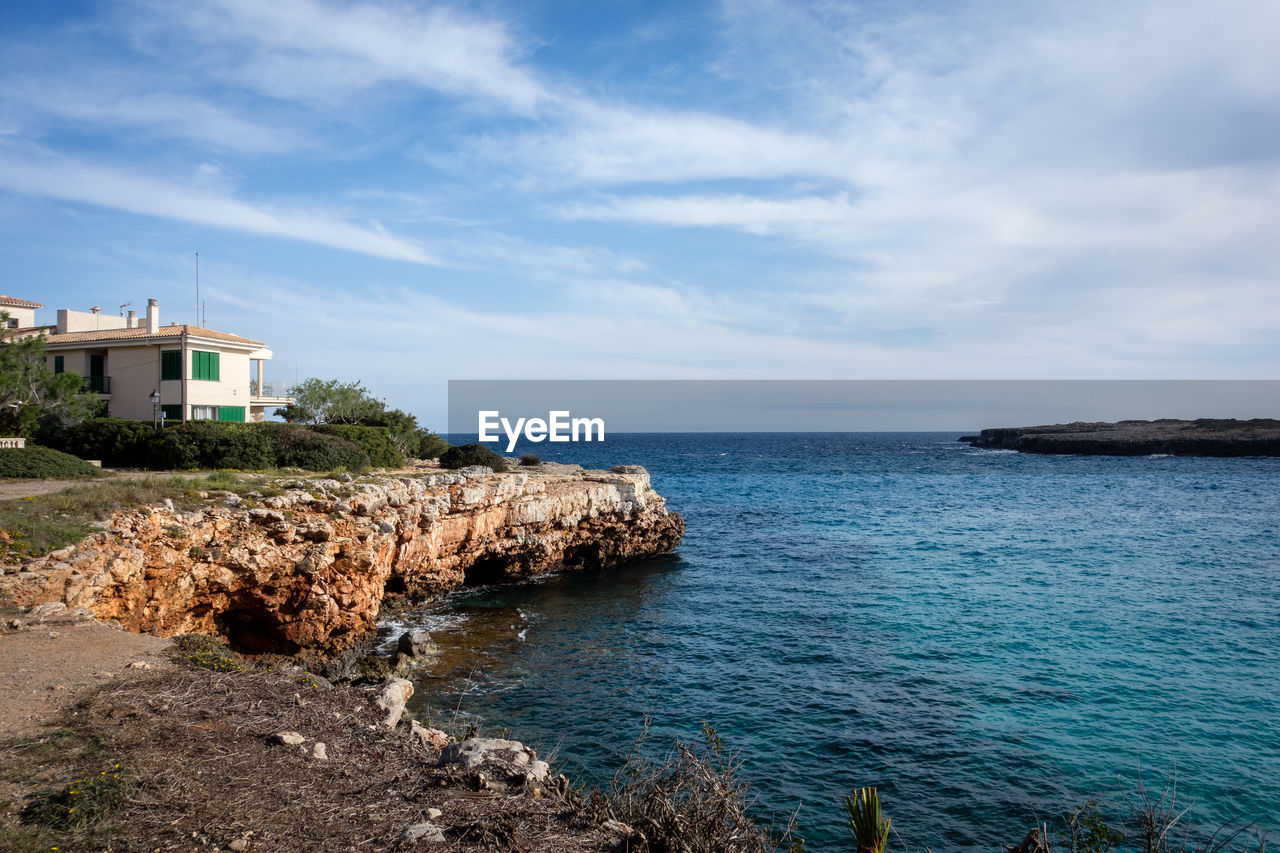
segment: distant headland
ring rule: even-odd
[[[959,440],[978,448],[1007,449],[1028,453],[1100,455],[1145,455],[1158,454],[1223,457],[1280,456],[1280,419],[1203,419],[1191,420],[1163,419],[1150,421],[1128,420],[1113,423],[1087,422],[1021,427],[983,429],[980,434],[963,436]]]

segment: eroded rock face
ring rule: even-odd
[[[374,628],[378,613],[388,595],[426,600],[465,584],[515,580],[560,568],[598,567],[671,550],[683,535],[683,519],[667,510],[644,469],[627,466],[625,470],[494,474],[485,469],[385,477],[375,483],[343,484],[331,479],[287,482],[285,493],[249,507],[250,501],[225,500],[187,513],[159,506],[117,511],[100,531],[72,548],[29,561],[4,586],[18,605],[58,602],[91,610],[99,619],[115,619],[130,630],[168,636],[189,632],[222,633],[241,651],[334,654],[353,645]]]

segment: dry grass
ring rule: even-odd
[[[636,835],[626,849],[654,853],[770,853],[785,849],[802,849],[802,842],[792,837],[793,821],[779,834],[760,826],[749,812],[753,800],[748,785],[740,776],[741,763],[736,755],[728,753],[713,727],[703,723],[703,744],[699,746],[677,740],[667,754],[658,761],[645,756],[648,722],[625,764],[615,776],[607,796],[586,801],[585,808],[604,813],[635,830]]]
[[[552,792],[481,793],[433,764],[438,755],[410,739],[403,726],[394,733],[374,727],[381,716],[368,691],[303,684],[284,673],[175,668],[134,674],[89,696],[66,721],[64,735],[9,745],[0,755],[16,774],[30,777],[27,823],[0,818],[0,850],[174,850],[228,849],[231,842],[244,838],[249,851],[328,851],[413,849],[414,844],[400,841],[404,828],[427,819],[427,808],[439,808],[447,842],[432,849],[452,851],[608,851],[617,837],[578,819],[580,811]],[[122,777],[120,796],[92,820],[72,827],[55,819],[61,795],[107,767]],[[295,731],[307,739],[301,747],[271,744],[269,736],[278,731]],[[326,743],[327,761],[312,754],[316,742]]]
[[[152,474],[141,477],[110,476],[75,484],[55,493],[0,501],[0,562],[14,564],[27,557],[38,556],[78,542],[93,531],[92,522],[104,520],[116,509],[159,504],[171,499],[177,507],[189,509],[202,504],[201,491],[233,491],[239,494],[257,491],[265,495],[281,492],[261,475],[219,471],[205,474]]]

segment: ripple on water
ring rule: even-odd
[[[1150,787],[1176,766],[1179,792],[1205,821],[1248,815],[1280,832],[1280,512],[1280,460],[1248,460],[1038,457],[957,446],[954,435],[692,436],[621,436],[600,447],[538,448],[544,460],[573,456],[587,465],[639,460],[688,526],[680,555],[508,589],[470,590],[389,630],[422,624],[442,647],[442,666],[421,681],[413,701],[516,732],[534,744],[558,745],[566,770],[605,783],[650,715],[656,744],[676,735],[696,739],[700,720],[711,720],[729,745],[739,749],[765,815],[799,811],[812,849],[841,849],[840,796],[853,785],[878,784],[898,830],[914,847],[950,848],[1015,843],[1035,820],[1094,796],[1114,802],[1118,777],[1132,785],[1139,762]]]

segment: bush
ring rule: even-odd
[[[96,418],[60,429],[42,431],[41,443],[81,458],[101,460],[104,465],[116,467],[147,467],[150,449],[157,436],[154,426],[149,422],[118,418]]]
[[[229,468],[255,470],[276,467],[277,448],[263,425],[209,421],[193,421],[166,429],[153,440],[146,462],[147,467],[180,470],[199,468]]]
[[[25,478],[65,478],[94,476],[100,473],[99,469],[80,458],[48,447],[33,446],[24,448],[13,448],[0,450],[0,477]]]
[[[540,465],[541,461],[540,457],[534,454],[525,454],[521,456],[519,463],[522,466],[531,467]]]
[[[779,834],[758,825],[750,814],[752,799],[748,784],[739,777],[740,761],[726,750],[714,728],[703,722],[703,746],[677,741],[663,760],[647,758],[644,743],[648,735],[648,722],[623,768],[618,771],[603,803],[609,814],[642,836],[632,849],[646,849],[654,853],[717,853],[730,850],[739,853],[774,853],[780,849],[803,849],[801,840],[792,836],[792,824]]]
[[[405,464],[405,456],[396,445],[388,427],[340,424],[322,424],[308,427],[313,431],[323,434],[336,436],[354,444],[367,454],[373,466],[385,468],[402,468]]]
[[[368,468],[371,463],[369,456],[356,445],[335,435],[326,435],[304,426],[294,424],[266,425],[274,435],[277,450],[276,467],[295,467],[317,471],[330,471],[340,468],[358,471]]]
[[[450,447],[439,456],[439,462],[444,467],[454,469],[475,465],[486,466],[497,472],[504,472],[508,470],[505,460],[489,448],[481,444],[475,443]]]
[[[410,449],[405,450],[408,455],[421,459],[438,459],[451,447],[444,438],[435,433],[425,429],[419,429],[413,435]]]

